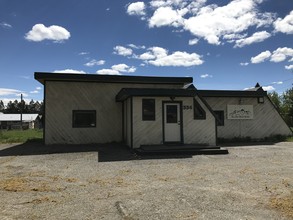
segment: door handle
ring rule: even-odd
[[[182,122],[178,121],[178,125],[182,124],[180,123]]]

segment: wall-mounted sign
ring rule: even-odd
[[[227,105],[227,119],[253,119],[253,105]]]

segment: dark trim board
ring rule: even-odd
[[[120,83],[132,83],[153,84],[181,84],[192,83],[194,78],[190,77],[167,77],[145,76],[128,76],[122,75],[124,76],[114,75],[116,76],[110,75],[87,74],[73,74],[57,73],[39,72],[35,72],[34,74],[34,78],[43,84],[45,80],[56,81],[68,81],[72,82],[74,81],[81,82],[85,81],[86,82],[94,82],[115,83],[113,82]]]
[[[125,121],[124,116],[125,111],[124,108],[124,103],[123,101],[121,105],[122,107],[122,140],[121,138],[122,142],[126,143],[125,142],[124,137],[125,137],[125,133],[123,132],[125,132],[124,125]]]
[[[144,88],[124,88],[120,90],[120,91],[116,96],[116,100],[117,102],[122,101],[128,98],[133,96],[144,97],[148,96],[153,97],[192,97],[196,96],[196,90],[178,89],[170,89]]]
[[[131,119],[130,117],[131,124],[130,127],[131,125],[131,130],[130,128],[131,132],[131,148],[133,148],[133,99],[131,96],[130,101],[130,115]]]
[[[198,92],[196,93],[200,95],[203,97],[262,97],[267,95],[267,92],[262,90],[254,91],[246,90],[242,91],[228,90],[195,90]]]
[[[46,132],[46,81],[44,81],[44,88],[43,90],[44,94],[43,98],[44,96],[43,105],[43,110],[44,110],[42,118],[43,122],[43,142],[45,145],[46,136],[45,138]]]

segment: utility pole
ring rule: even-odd
[[[23,96],[21,93],[21,98],[20,111],[20,115],[21,127],[21,131],[23,128],[22,116],[23,108]]]

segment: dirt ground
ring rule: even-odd
[[[170,155],[154,157],[144,157],[135,155],[124,147],[117,144],[97,146],[55,146],[47,147],[37,143],[20,145],[14,144],[0,144],[0,219],[107,219],[185,219],[293,219],[293,143],[282,142],[274,145],[267,145],[232,147],[228,147],[229,155]]]

